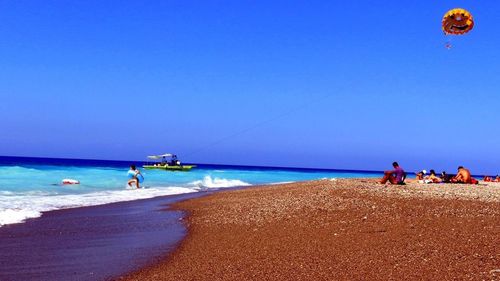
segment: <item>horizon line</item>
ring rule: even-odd
[[[188,164],[202,165],[213,166],[221,166],[244,167],[254,168],[285,169],[308,170],[336,171],[354,172],[375,173],[383,173],[383,170],[361,170],[340,168],[328,168],[306,167],[278,166],[266,166],[242,164],[231,164],[209,163],[197,163],[185,162]],[[53,157],[31,156],[2,155],[0,155],[0,158],[16,158],[39,159],[69,160],[97,161],[120,162],[149,162],[146,160],[125,160],[107,159],[85,158],[75,158]],[[414,172],[409,172],[412,174]]]

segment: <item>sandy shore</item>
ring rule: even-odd
[[[372,180],[323,180],[319,181],[252,188],[217,193],[204,197],[177,203],[174,207],[189,211],[190,215],[186,221],[189,231],[188,237],[182,242],[179,248],[161,262],[124,277],[119,280],[500,280],[500,184],[471,186],[467,185],[431,185],[411,184],[404,186],[379,186]]]

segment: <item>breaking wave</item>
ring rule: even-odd
[[[43,212],[55,210],[98,205],[120,202],[151,198],[161,196],[198,192],[202,189],[220,188],[224,188],[240,186],[248,186],[251,184],[238,180],[231,180],[220,178],[214,178],[206,176],[201,180],[194,181],[186,186],[152,187],[137,189],[132,189],[110,190],[79,194],[58,194],[54,192],[32,191],[22,192],[2,191],[0,194],[0,226],[8,224],[19,223],[23,222],[27,219],[40,217]]]
[[[191,182],[190,184],[194,186],[196,186],[200,188],[223,188],[234,187],[244,186],[248,186],[252,185],[248,183],[240,180],[234,179],[213,178],[210,176],[206,176],[202,179],[204,180],[199,180]]]

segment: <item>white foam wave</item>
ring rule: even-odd
[[[0,191],[0,195],[11,195],[15,193],[11,191]]]
[[[271,183],[268,185],[276,185],[287,184],[294,183],[294,181],[284,181],[280,182]]]
[[[232,180],[217,178],[213,178],[206,176],[201,180],[195,181],[191,183],[186,187],[152,187],[144,189],[135,189],[111,190],[80,194],[69,194],[63,195],[52,192],[38,191],[17,192],[5,191],[0,192],[0,226],[8,224],[19,223],[23,222],[27,219],[40,217],[42,213],[48,211],[78,207],[99,205],[117,202],[129,201],[150,198],[160,196],[189,193],[198,191],[202,188],[223,188],[239,186],[248,186],[251,184],[238,180]]]
[[[210,176],[205,176],[202,180],[198,180],[190,183],[190,185],[195,186],[201,188],[225,188],[232,187],[244,186],[248,186],[252,185],[248,183],[240,180],[233,179],[213,178]]]
[[[43,212],[54,210],[86,206],[92,206],[118,202],[150,198],[160,196],[189,193],[198,191],[192,188],[182,187],[153,187],[145,189],[123,190],[105,191],[82,194],[60,195],[52,195],[52,196],[28,194],[21,195],[17,192],[15,195],[3,193],[0,197],[0,226],[8,224],[19,223],[24,222],[26,219],[40,217]]]
[[[2,172],[7,173],[17,171],[23,172],[30,171],[39,171],[38,169],[25,167],[16,165],[16,166],[0,166],[1,167],[2,167]]]
[[[22,209],[6,209],[0,211],[0,226],[7,225],[5,224],[10,224],[22,222],[28,218],[35,218],[40,216],[41,214],[39,211]]]
[[[59,194],[53,191],[44,191],[34,190],[23,192],[0,191],[0,227],[7,224],[20,223],[25,221],[26,219],[40,217],[43,212],[61,209],[65,209],[77,207],[92,206],[118,202],[128,201],[151,198],[161,196],[196,192],[201,189],[216,188],[224,188],[240,186],[249,186],[250,184],[240,180],[234,179],[213,178],[209,176],[205,176],[202,180],[195,181],[183,187],[178,186],[162,187],[151,187],[143,189],[133,189],[125,188],[121,190],[109,190],[75,194]]]

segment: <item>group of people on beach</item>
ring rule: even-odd
[[[440,176],[437,176],[435,170],[431,169],[429,175],[426,175],[426,170],[423,170],[417,173],[416,174],[416,180],[420,183],[461,183],[472,184],[476,184],[479,182],[473,178],[469,170],[469,169],[462,167],[464,166],[459,166],[457,170],[457,174],[453,175],[448,175],[445,171],[441,172]]]
[[[441,172],[440,176],[437,176],[435,170],[431,169],[429,175],[427,175],[426,169],[416,173],[416,180],[420,183],[452,183],[475,184],[479,182],[471,176],[470,171],[462,166],[459,166],[455,175],[448,175],[445,171]],[[393,162],[393,169],[384,172],[384,176],[379,183],[384,184],[388,183],[399,185],[404,185],[407,175],[405,171],[399,166],[398,162]],[[135,165],[131,165],[127,175],[128,175],[129,179],[127,183],[129,187],[136,186],[136,188],[140,188],[140,183],[144,182],[144,177]],[[486,182],[500,182],[500,177],[498,174],[494,179],[486,175],[482,180]]]
[[[494,177],[488,176],[484,176],[483,181],[488,182],[500,182],[500,175],[496,175],[496,177],[492,178]]]
[[[438,176],[435,171],[431,169],[429,175],[425,175],[427,174],[426,170],[423,170],[417,173],[416,174],[416,180],[420,183],[452,183],[473,184],[477,184],[479,181],[473,178],[469,169],[459,166],[457,170],[457,174],[451,175],[448,174],[444,171]],[[383,177],[380,182],[382,184],[386,184],[388,181],[392,184],[404,185],[407,175],[405,171],[401,168],[397,162],[393,162],[393,170],[385,171]],[[500,182],[500,177],[498,174],[494,180],[492,177],[485,176],[483,180],[487,182]]]

